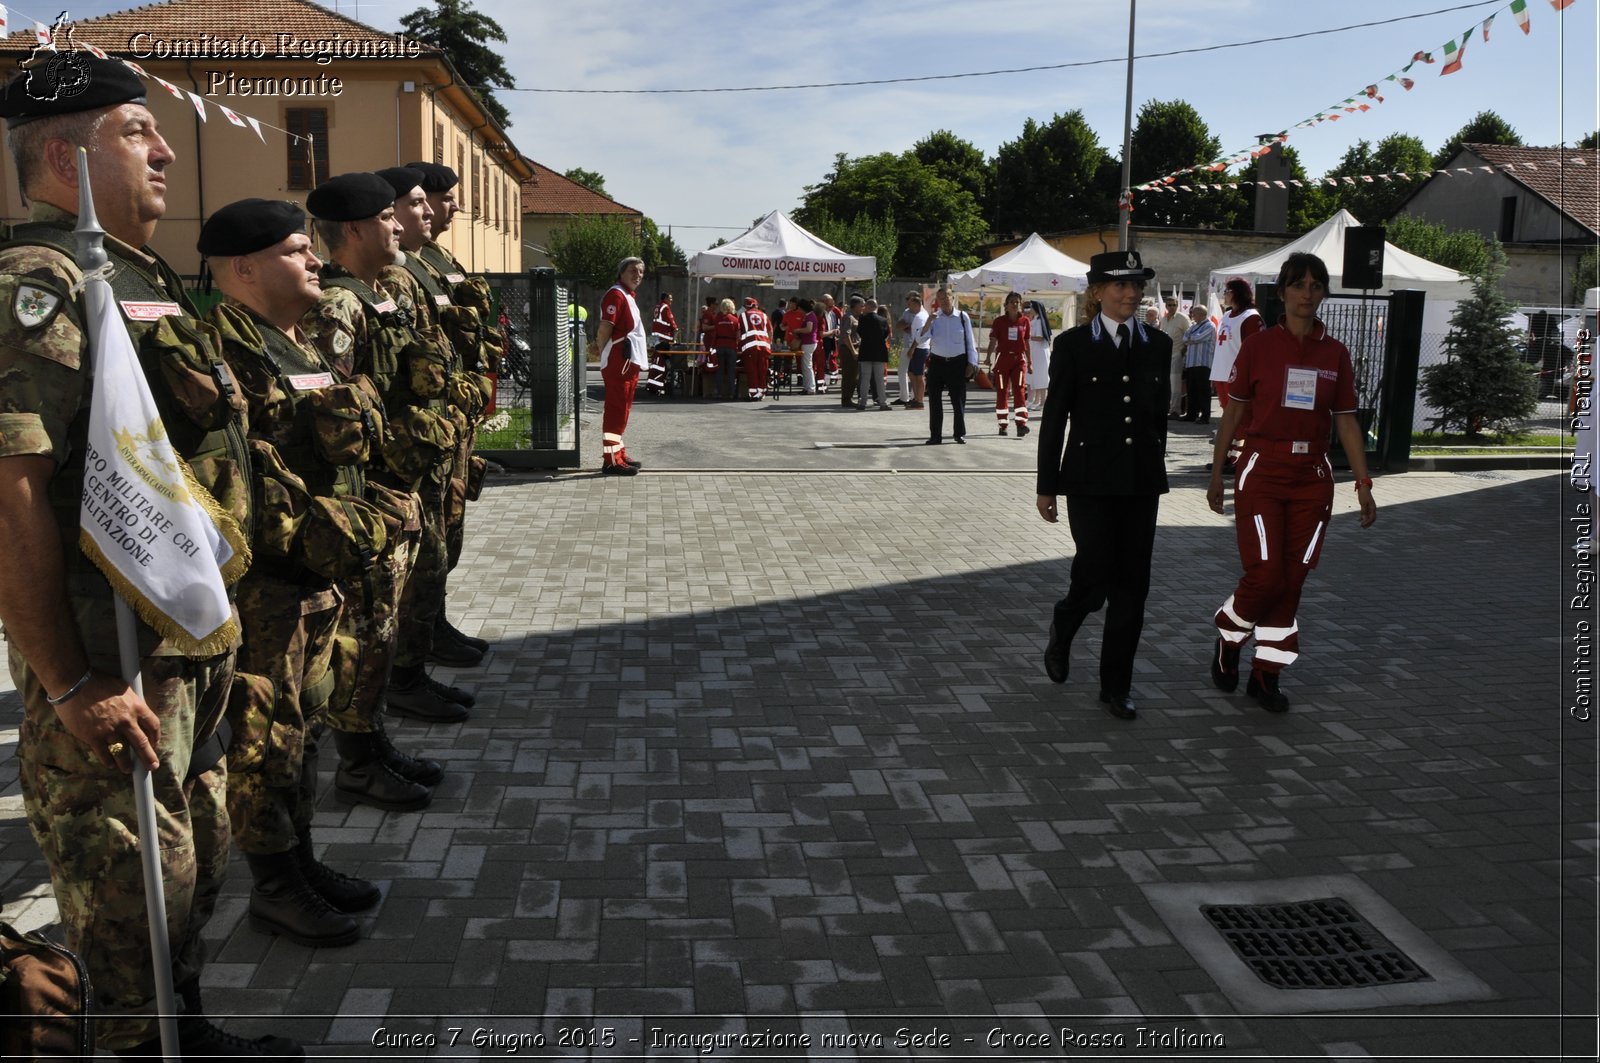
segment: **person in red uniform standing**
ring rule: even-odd
[[[1004,313],[991,324],[986,358],[991,361],[996,397],[996,413],[1000,435],[1006,435],[1008,426],[1008,389],[1019,439],[1030,433],[1026,381],[1031,369],[1030,339],[1031,319],[1022,312],[1022,296],[1013,290],[1004,299]]]
[[[770,322],[767,314],[761,310],[757,298],[745,297],[744,307],[738,317],[740,331],[739,340],[739,356],[744,366],[747,380],[748,401],[763,401],[769,378],[769,359],[771,352]]]
[[[1335,478],[1327,454],[1331,424],[1352,467],[1363,529],[1372,525],[1377,515],[1365,459],[1363,434],[1356,416],[1357,398],[1350,354],[1316,316],[1330,284],[1327,266],[1315,254],[1295,253],[1285,261],[1277,281],[1286,312],[1277,325],[1245,340],[1229,376],[1229,400],[1216,437],[1213,470],[1206,497],[1213,512],[1224,513],[1223,455],[1241,425],[1245,442],[1239,462],[1235,492],[1236,538],[1245,575],[1214,616],[1218,634],[1211,661],[1212,682],[1224,692],[1237,689],[1242,645],[1253,636],[1257,644],[1247,691],[1268,711],[1285,712],[1290,703],[1279,687],[1279,673],[1299,655],[1297,612],[1305,579],[1318,562],[1331,512]]]
[[[739,319],[735,312],[735,305],[731,299],[723,298],[718,305],[718,312],[713,319],[709,342],[716,361],[715,375],[718,382],[718,398],[723,401],[736,400],[737,373],[740,327]]]
[[[643,386],[657,394],[667,391],[670,374],[669,353],[675,341],[677,327],[672,308],[672,293],[660,293],[651,326],[651,360]]]
[[[602,419],[602,475],[635,475],[643,464],[629,459],[623,440],[637,385],[648,364],[645,326],[634,295],[645,275],[644,261],[630,256],[618,264],[618,282],[606,292],[601,303],[601,320],[596,337],[604,386],[604,409]]]

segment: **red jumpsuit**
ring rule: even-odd
[[[1332,465],[1327,457],[1333,414],[1356,411],[1357,401],[1350,352],[1317,321],[1312,336],[1302,342],[1281,325],[1249,336],[1242,346],[1229,380],[1230,401],[1249,405],[1239,427],[1245,441],[1239,460],[1235,492],[1236,536],[1245,575],[1214,616],[1218,632],[1227,643],[1239,647],[1253,635],[1257,645],[1253,668],[1262,673],[1277,673],[1299,656],[1299,637],[1296,616],[1306,578],[1317,563],[1326,535],[1334,488]]]
[[[604,294],[601,305],[601,318],[612,325],[610,340],[600,354],[602,378],[605,386],[602,420],[602,466],[631,464],[622,441],[642,370],[648,366],[645,329],[634,296],[621,285],[615,285]]]
[[[739,316],[740,330],[740,357],[745,367],[749,401],[760,401],[764,398],[769,378],[769,358],[771,351],[770,322],[767,316],[751,299]]]
[[[1028,433],[1029,413],[1026,398],[1026,378],[1031,369],[1030,344],[1031,318],[1025,314],[1015,319],[1005,316],[994,319],[989,333],[997,342],[997,356],[994,366],[994,384],[996,391],[996,416],[1001,432],[1005,431],[1007,424],[1007,396],[1010,391],[1019,437]]]

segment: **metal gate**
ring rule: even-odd
[[[498,319],[507,340],[505,362],[497,382],[495,407],[478,432],[477,452],[510,468],[560,468],[580,465],[580,409],[585,352],[572,343],[568,327],[568,295],[551,269],[533,269],[524,273],[486,274],[495,296]]]

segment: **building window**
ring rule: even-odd
[[[1508,243],[1513,241],[1517,208],[1517,200],[1515,196],[1502,198],[1499,238],[1501,242]]]
[[[285,125],[291,136],[287,139],[288,185],[289,190],[309,190],[329,179],[328,113],[326,108],[288,108],[285,112]]]
[[[475,150],[472,160],[472,191],[475,208],[474,217],[481,221],[486,221],[487,205],[482,194],[482,180],[481,157]]]
[[[434,164],[444,165],[444,127],[442,122],[435,122],[434,127],[433,158]]]

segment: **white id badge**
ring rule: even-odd
[[[1315,405],[1318,374],[1315,369],[1288,367],[1283,404],[1286,408],[1309,411],[1314,410]]]

